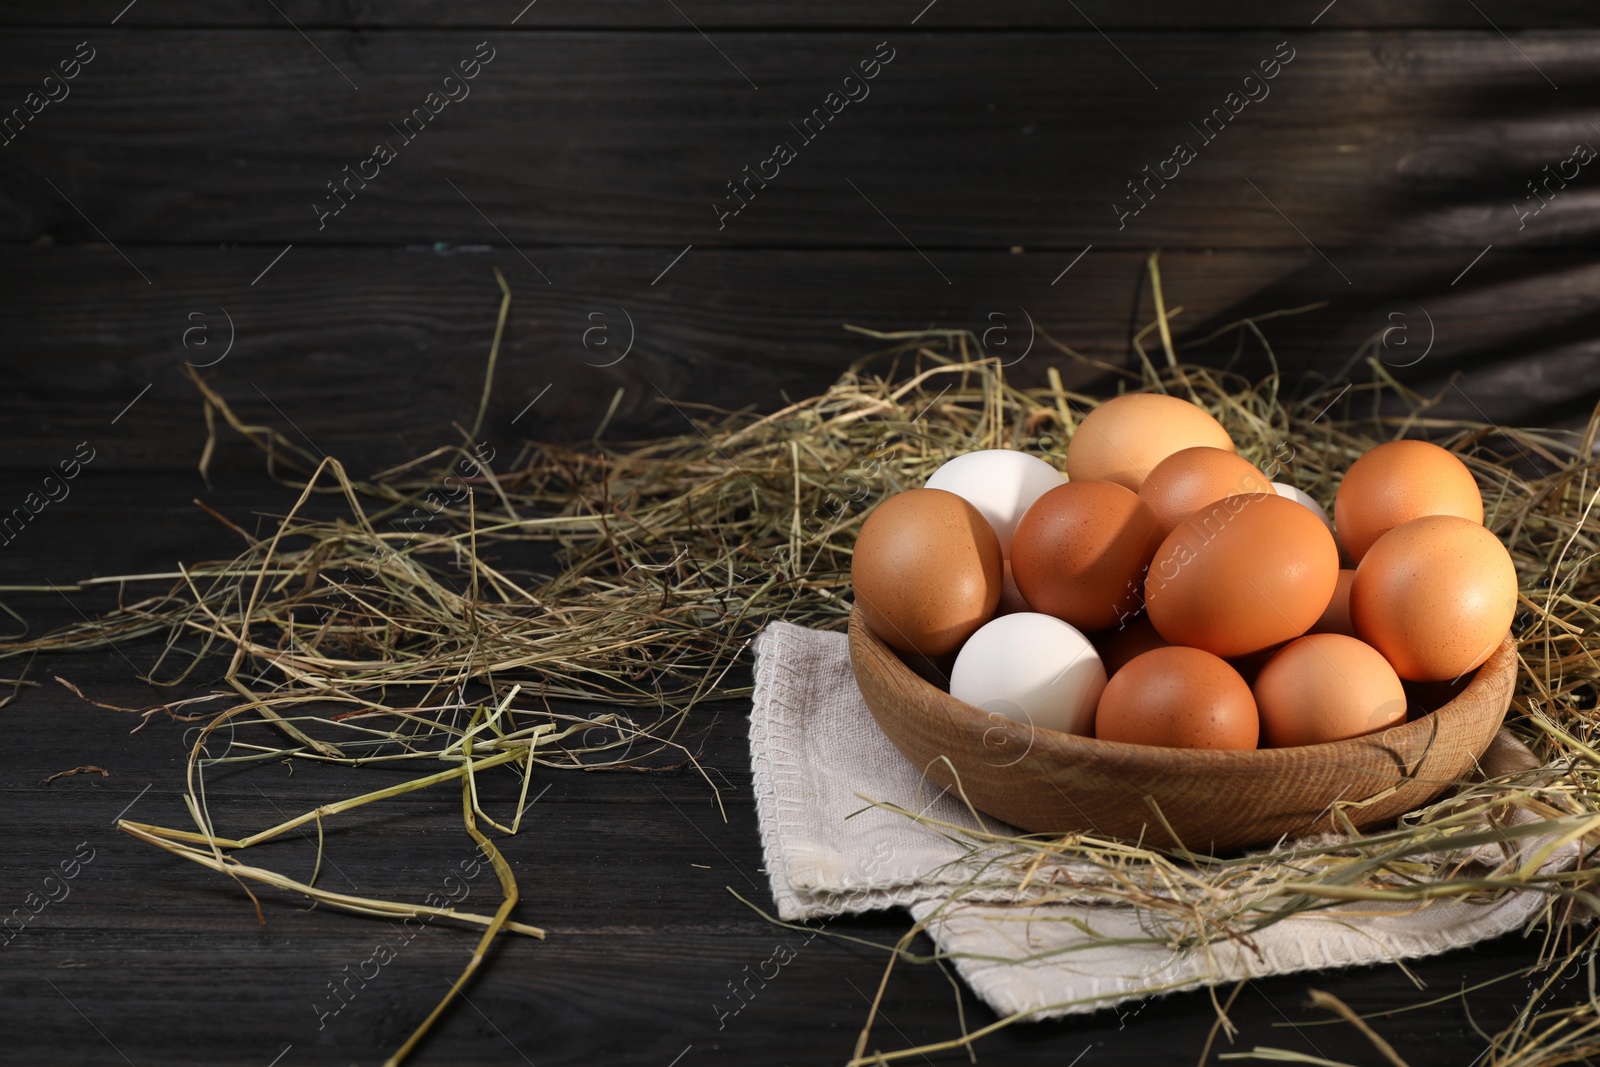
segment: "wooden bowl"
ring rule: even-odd
[[[1351,822],[1362,829],[1383,825],[1431,800],[1467,775],[1495,737],[1511,701],[1518,663],[1510,634],[1464,688],[1434,712],[1374,734],[1339,742],[1288,748],[1239,751],[1189,750],[1097,740],[1018,723],[964,703],[919,676],[867,628],[858,611],[852,611],[848,631],[853,670],[866,703],[885,735],[930,781],[957,794],[956,780],[975,808],[1027,831],[1054,834],[1082,832],[1217,855],[1334,828],[1331,811],[1337,803]]]

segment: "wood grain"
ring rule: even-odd
[[[1503,28],[1593,26],[1592,11],[1577,0],[1530,0],[1524,3],[1485,2],[1477,12],[1469,5],[1398,5],[1372,0],[1343,0],[1329,7],[1324,0],[1293,7],[1257,0],[1221,5],[1194,5],[1175,0],[1159,0],[1133,5],[1107,0],[1080,0],[1075,7],[1045,0],[995,0],[979,5],[906,0],[868,5],[848,0],[751,4],[740,0],[694,0],[679,12],[649,0],[596,0],[580,5],[504,0],[455,4],[446,0],[420,0],[400,6],[345,0],[280,0],[271,7],[214,5],[198,0],[174,0],[159,4],[141,4],[117,18],[120,28],[218,26],[280,29],[290,22],[302,28],[506,27],[513,22],[522,29],[552,28],[688,30],[690,17],[700,29],[820,29],[864,27],[902,28],[913,23],[920,29],[1045,28],[1094,32],[1093,26],[1104,30],[1249,29],[1314,25],[1320,29],[1389,27],[1484,28],[1490,21]],[[18,6],[0,13],[0,25],[73,26],[96,29],[106,26],[123,5],[73,0],[44,7]]]
[[[126,1066],[126,1062],[264,1067],[290,1045],[279,1066],[377,1064],[430,1008],[470,953],[470,933],[428,928],[323,1028],[312,1005],[346,966],[355,967],[395,932],[384,922],[314,909],[287,895],[265,894],[263,927],[236,885],[131,841],[109,824],[132,801],[131,817],[180,821],[184,724],[159,720],[132,734],[129,717],[87,706],[48,678],[66,676],[99,700],[134,706],[187,694],[135,681],[156,650],[142,641],[100,653],[35,660],[27,675],[43,683],[0,711],[7,737],[0,749],[0,798],[13,828],[0,858],[0,908],[17,908],[45,874],[86,839],[98,851],[63,902],[46,907],[0,955],[0,996],[22,1024],[7,1031],[5,1062]],[[707,708],[688,738],[721,790],[729,821],[718,817],[709,786],[691,771],[657,775],[557,773],[518,837],[499,839],[523,886],[516,918],[550,927],[548,941],[504,944],[414,1064],[636,1064],[652,1067],[763,1063],[838,1064],[849,1054],[886,960],[881,952],[831,934],[891,945],[911,922],[901,911],[834,920],[817,936],[769,925],[729,892],[770,910],[761,846],[751,805],[746,706]],[[62,503],[45,540],[0,551],[3,581],[125,571],[209,554],[235,535],[197,518],[189,476],[107,472]],[[1083,1064],[1193,1063],[1216,1017],[1208,997],[1190,993],[1061,1022],[1005,1028],[977,1044],[984,1062],[1061,1066],[1090,1046]],[[330,826],[323,876],[421,898],[468,853],[456,793],[439,792]],[[1370,1046],[1349,1027],[1306,1026],[1322,1016],[1304,1003],[1307,983],[1334,993],[1362,1012],[1383,1013],[1430,998],[1395,967],[1254,980],[1232,1009],[1237,1047],[1273,1046],[1352,1063],[1369,1062]],[[1463,998],[1420,1011],[1381,1015],[1372,1022],[1411,1062],[1469,1063],[1484,1047],[1472,1024],[1492,1031],[1509,1022],[1518,998],[1479,983],[1529,963],[1527,942],[1518,935],[1406,965],[1433,990],[1467,988]],[[386,770],[266,764],[216,776],[207,797],[231,826],[261,827],[299,810],[393,780]],[[885,1050],[957,1036],[956,995],[973,1030],[995,1017],[932,966],[897,966],[872,1045]],[[235,519],[287,506],[289,492],[243,478],[205,497]],[[734,1016],[718,1019],[735,1002],[729,989],[782,944],[797,955]],[[76,608],[51,593],[3,598],[39,626],[76,617]],[[286,839],[269,858],[304,876],[313,866],[314,840]],[[108,767],[111,778],[39,779],[78,762]],[[1554,985],[1557,1001],[1574,1004],[1587,995],[1582,975]],[[506,780],[482,778],[491,806],[513,803]],[[71,594],[84,611],[105,601]]]
[[[943,248],[1234,247],[1337,250],[1350,244],[1463,248],[1592,243],[1596,230],[1580,178],[1526,227],[1517,214],[1532,182],[1593,134],[1579,112],[1551,107],[1593,92],[1591,31],[1528,32],[1513,47],[1489,28],[1481,32],[1340,32],[1293,38],[1293,60],[1208,143],[1198,128],[1291,33],[1142,33],[1116,50],[1096,33],[896,34],[893,62],[808,143],[794,127],[886,39],[869,33],[745,33],[718,52],[697,34],[566,32],[495,37],[495,60],[408,145],[394,129],[484,37],[476,32],[196,31],[128,33],[105,39],[65,100],[45,107],[12,142],[0,181],[0,240],[139,243],[250,242],[281,250],[286,244],[518,243],[535,261],[548,245],[649,245],[666,251],[725,246],[920,248],[934,260]],[[0,101],[20,101],[83,37],[75,31],[14,30],[0,44]],[[797,153],[735,218],[722,219],[744,167],[760,168],[781,140]],[[315,209],[384,141],[397,155],[330,220]],[[1181,140],[1197,158],[1145,186]]]
[[[0,399],[0,467],[51,467],[86,439],[99,450],[97,468],[193,469],[206,434],[197,394],[183,372],[191,361],[241,414],[368,471],[458,438],[451,421],[470,423],[478,402],[499,294],[491,269],[506,272],[514,299],[485,436],[504,451],[525,437],[585,440],[598,429],[617,389],[624,393],[606,436],[686,432],[693,403],[774,410],[788,396],[812,395],[882,344],[845,332],[846,323],[888,330],[962,326],[985,338],[1015,380],[1039,382],[1053,364],[1072,388],[1103,391],[1114,384],[1049,345],[1050,336],[1093,358],[1130,366],[1129,327],[1153,315],[1143,253],[1093,250],[1062,276],[1076,253],[940,253],[935,261],[958,284],[947,287],[914,252],[694,249],[652,287],[671,255],[648,250],[547,250],[538,262],[556,284],[546,286],[515,252],[294,248],[256,285],[249,284],[282,248],[182,249],[128,245],[122,248],[157,284],[148,287],[111,249],[0,249],[10,368]],[[1582,252],[1504,252],[1496,248],[1453,286],[1472,254],[1367,250],[1340,256],[1348,287],[1312,251],[1164,253],[1160,260],[1179,345],[1241,318],[1328,300],[1323,309],[1261,323],[1291,391],[1371,378],[1371,367],[1349,362],[1364,341],[1391,332],[1368,356],[1428,395],[1441,394],[1440,414],[1551,426],[1585,419],[1600,393],[1592,368],[1600,353],[1592,299],[1600,268]],[[1239,353],[1236,331],[1184,354],[1221,366]],[[242,443],[217,459],[220,471],[255,471],[259,456]],[[1254,378],[1272,367],[1252,337],[1235,366]],[[619,361],[632,321],[635,346]]]
[[[1464,780],[1498,732],[1515,688],[1518,659],[1510,635],[1454,699],[1420,718],[1375,734],[1327,744],[1243,751],[1175,749],[1098,740],[1035,727],[972,707],[918,676],[868,628],[857,610],[849,625],[851,660],[863,698],[885,735],[933,784],[968,797],[976,808],[1032,833],[1082,833],[1218,855],[1339,828],[1330,814],[1336,804],[1358,829],[1379,828],[1439,795],[1452,782]]]
[[[239,539],[190,503],[196,495],[250,529],[292,502],[245,445],[223,446],[212,489],[192,472],[204,430],[181,364],[215,359],[225,311],[236,317],[237,346],[206,374],[242,412],[369,469],[445,440],[474,410],[498,294],[489,267],[502,268],[517,294],[486,437],[589,437],[619,386],[625,392],[608,436],[687,429],[663,398],[766,409],[823,385],[871,347],[838,327],[991,326],[999,311],[1013,341],[1021,311],[1088,355],[1126,362],[1130,327],[1149,317],[1144,251],[1159,246],[1182,337],[1197,338],[1234,317],[1329,299],[1327,310],[1265,324],[1288,380],[1335,376],[1360,341],[1405,319],[1410,344],[1431,315],[1433,348],[1380,351],[1390,370],[1446,397],[1441,412],[1553,424],[1586,415],[1596,397],[1592,200],[1580,178],[1521,232],[1513,203],[1587,131],[1595,18],[1574,0],[1421,5],[1057,2],[751,4],[737,0],[373,4],[358,0],[280,0],[267,6],[70,0],[0,12],[0,112],[16,106],[85,38],[100,51],[71,87],[0,151],[0,507],[16,503],[84,439],[100,450],[71,491],[0,551],[0,584],[59,583],[232,553]],[[140,643],[25,665],[30,682],[1,713],[0,792],[12,831],[0,856],[0,908],[11,909],[83,840],[100,850],[72,891],[0,951],[6,1063],[322,1065],[381,1062],[466,962],[471,935],[431,928],[324,1028],[312,1000],[391,929],[269,893],[262,927],[237,886],[140,846],[109,828],[118,810],[179,821],[184,725],[157,720],[136,733],[128,716],[89,707],[50,680],[61,673],[99,699],[135,706],[207,689],[221,665],[179,692],[137,681],[157,649]],[[834,921],[816,938],[770,925],[731,894],[771,907],[750,794],[745,705],[704,710],[691,736],[729,817],[695,775],[560,774],[506,851],[524,886],[517,917],[550,927],[550,941],[502,946],[413,1063],[672,1064],[838,1063],[851,1051],[890,945],[910,923],[901,911]],[[1209,998],[1189,994],[1059,1023],[1003,1028],[977,1046],[989,1063],[1192,1063],[1215,1021]],[[1463,996],[1373,1021],[1410,1062],[1471,1063],[1515,1009],[1522,982],[1483,985],[1533,958],[1514,937],[1407,965],[1422,982]],[[1370,1044],[1303,1005],[1307,980],[1374,1016],[1429,997],[1388,967],[1253,981],[1231,1010],[1237,1049],[1271,1045],[1334,1061],[1367,1062]],[[356,883],[421,897],[464,852],[457,805],[442,793],[330,830],[328,860]],[[1109,202],[1280,39],[1300,50],[1273,90],[1120,232]],[[888,39],[898,58],[752,206],[719,232],[709,201],[879,41]],[[482,39],[500,48],[467,100],[452,106],[323,231],[310,202]],[[388,779],[382,771],[269,765],[218,776],[208,800],[237,825],[257,826]],[[974,1029],[994,1016],[932,967],[897,966],[873,1048],[954,1038],[957,1000]],[[110,606],[116,590],[0,595],[37,629]],[[591,313],[628,311],[639,343],[620,364],[581,343]],[[730,988],[786,939],[798,957],[734,1016]],[[308,875],[315,847],[304,838],[275,845],[275,859]],[[111,779],[40,779],[84,762],[108,767]],[[1582,977],[1553,980],[1558,1003],[1586,998]],[[1046,349],[1034,348],[1011,373],[1042,375]],[[200,313],[209,347],[182,343]],[[1195,354],[1226,363],[1227,338]]]

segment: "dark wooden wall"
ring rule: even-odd
[[[1401,323],[1380,357],[1430,391],[1462,373],[1452,410],[1529,423],[1581,418],[1600,394],[1592,304],[1597,166],[1584,167],[1525,223],[1515,207],[1584,140],[1600,146],[1595,18],[1576,2],[1244,5],[992,3],[796,4],[602,2],[216,5],[146,1],[13,6],[0,19],[0,108],[14,108],[86,40],[95,58],[0,151],[0,256],[5,464],[53,463],[68,445],[92,437],[106,467],[190,468],[204,432],[182,362],[211,363],[207,377],[245,413],[363,465],[444,440],[474,411],[499,294],[490,269],[501,268],[516,294],[488,433],[588,437],[621,387],[613,434],[683,426],[659,396],[761,408],[821,386],[872,346],[840,327],[1009,326],[1010,356],[1023,348],[1029,321],[1093,356],[1127,360],[1130,327],[1150,315],[1143,256],[1161,248],[1169,302],[1183,305],[1181,339],[1239,317],[1326,299],[1328,307],[1269,327],[1288,376],[1338,376],[1364,337]],[[808,145],[791,129],[882,42],[895,59]],[[409,145],[391,129],[485,40],[495,58]],[[1210,144],[1193,130],[1260,63],[1291,50],[1294,57]],[[785,138],[799,154],[722,229],[712,204]],[[396,158],[322,226],[313,206],[381,140],[399,145]],[[1182,139],[1199,151],[1138,215],[1120,221],[1114,205]],[[1012,373],[1038,375],[1049,356],[1039,343]]]

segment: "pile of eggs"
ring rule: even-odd
[[[1407,719],[1404,682],[1457,682],[1492,655],[1511,625],[1517,601],[1516,573],[1506,548],[1483,524],[1483,501],[1472,473],[1450,452],[1426,442],[1405,439],[1376,446],[1349,466],[1336,494],[1333,522],[1313,497],[1270,477],[1239,454],[1225,429],[1200,406],[1163,394],[1127,394],[1105,402],[1084,419],[1069,443],[1065,475],[1042,459],[1012,450],[981,450],[950,459],[920,487],[879,503],[859,532],[851,570],[856,605],[869,629],[927,678],[947,678],[950,694],[980,709],[1048,729],[1122,742],[1190,748],[1244,749],[1328,743],[1381,730]]]

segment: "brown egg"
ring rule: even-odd
[[[1154,518],[1132,490],[1109,481],[1073,481],[1049,490],[1030,506],[1018,524],[1012,543],[1011,566],[1017,588],[1034,611],[1052,615],[1083,630],[1104,629],[1137,612],[1141,604],[1142,574],[1161,538]]]
[[[964,499],[944,490],[920,488],[904,491],[883,501],[869,514],[858,536],[850,569],[855,599],[869,628],[883,641],[902,651],[935,658],[957,651],[962,642],[993,616],[1002,590],[1002,560],[998,540],[988,520]]]
[[[1405,721],[1408,696],[1393,668],[1377,650],[1353,637],[1331,633],[1307,635],[1289,643],[1268,661],[1256,678],[1252,688],[1260,715],[1262,747],[1284,747],[1332,742],[1371,733]]]
[[[1276,493],[1273,483],[1251,463],[1231,450],[1207,446],[1197,446],[1179,450],[1161,461],[1149,473],[1139,491],[1140,497],[1156,517],[1163,537],[1179,524],[1204,507],[1229,496],[1252,493]]]
[[[1149,621],[1148,616],[1141,612],[1110,628],[1087,635],[1099,653],[1108,676],[1114,674],[1129,661],[1147,651],[1168,645]]]
[[[1309,633],[1334,633],[1352,637],[1356,636],[1350,614],[1349,602],[1350,590],[1356,572],[1352,569],[1341,569],[1338,574],[1337,585],[1328,605],[1320,617],[1310,628]]]
[[[1516,571],[1507,549],[1491,531],[1470,519],[1452,515],[1430,515],[1404,522],[1380,537],[1362,559],[1351,587],[1350,612],[1356,635],[1379,650],[1404,680],[1435,681],[1456,678],[1481,665],[1503,641],[1514,617],[1518,591]]]
[[[1095,717],[1095,738],[1135,744],[1208,749],[1255,749],[1261,725],[1249,686],[1227,662],[1201,649],[1170,645],[1141,654],[1112,676],[1101,695]]]
[[[1357,459],[1349,468],[1336,494],[1334,516],[1339,540],[1352,562],[1358,564],[1380,536],[1408,520],[1427,515],[1454,515],[1482,524],[1484,516],[1481,494],[1473,475],[1455,455],[1432,443],[1415,440],[1401,440],[1378,445]]]
[[[1284,645],[1276,644],[1265,649],[1244,655],[1230,658],[1226,661],[1241,675],[1247,683],[1252,685],[1261,670]]]
[[[1193,446],[1209,446],[1233,452],[1237,450],[1223,427],[1208,412],[1191,402],[1163,394],[1141,393],[1120,396],[1106,401],[1086,416],[1070,439],[1065,468],[1071,481],[1108,480],[1138,492],[1151,469],[1174,452]]]
[[[996,616],[1021,612],[1028,612],[1033,610],[1016,586],[1012,571],[1012,564],[1009,558],[1003,560],[1002,571],[1002,586],[1000,598],[995,612]]]
[[[1224,658],[1245,656],[1302,635],[1327,607],[1337,583],[1338,555],[1331,533],[1315,514],[1292,499],[1266,493],[1230,496],[1189,518],[1166,537],[1153,558],[1145,582],[1146,607],[1152,624],[1169,643],[1199,647]]]

